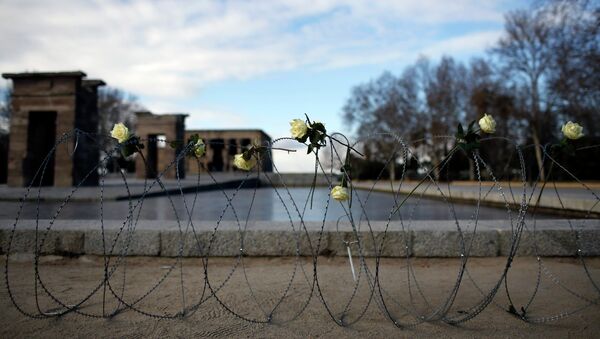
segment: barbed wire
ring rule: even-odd
[[[459,147],[453,147],[439,163],[425,166],[414,149],[426,141],[455,142],[454,136],[437,135],[428,140],[410,141],[392,133],[381,133],[371,138],[388,137],[394,141],[392,153],[386,158],[371,185],[360,194],[350,171],[344,168],[340,174],[323,164],[316,149],[312,151],[315,157],[315,170],[312,185],[303,201],[295,198],[273,159],[271,151],[295,152],[284,145],[293,138],[279,138],[257,146],[270,150],[263,155],[273,166],[273,173],[262,172],[260,164],[255,171],[244,172],[236,188],[226,188],[198,157],[194,159],[198,168],[194,191],[185,190],[180,165],[196,145],[182,141],[173,160],[159,172],[144,176],[142,194],[133,194],[128,176],[122,168],[116,168],[126,194],[127,215],[115,232],[107,232],[105,225],[105,193],[108,163],[120,158],[123,144],[116,144],[107,136],[75,130],[61,136],[43,160],[21,199],[7,242],[5,264],[5,284],[10,300],[22,315],[33,318],[59,317],[71,313],[92,318],[110,318],[129,310],[148,317],[163,319],[191,317],[210,300],[234,317],[253,323],[283,323],[295,320],[305,312],[314,298],[318,299],[334,323],[348,327],[362,320],[372,304],[398,328],[413,328],[425,322],[442,322],[454,325],[472,320],[492,304],[526,322],[541,323],[557,320],[600,304],[600,287],[589,267],[581,236],[586,221],[594,216],[600,198],[593,190],[558,161],[547,146],[541,147],[547,175],[529,182],[524,150],[535,146],[522,146],[507,138],[492,137],[481,139],[482,144],[495,140],[507,141],[517,158],[518,187],[513,187],[510,177],[506,188],[478,148],[465,153],[473,163],[477,198],[470,218],[462,223],[455,209],[450,182],[444,186],[434,172],[449,171],[451,161],[462,151]],[[99,175],[99,215],[102,252],[102,278],[76,302],[68,302],[60,298],[41,271],[43,249],[57,220],[79,189],[95,172]],[[582,275],[595,290],[594,296],[585,295],[562,282],[558,275],[550,270],[538,248],[536,213],[546,187],[550,186],[561,208],[566,209],[555,180],[551,178],[552,171],[559,171],[583,188],[595,202],[581,220],[567,220],[576,249],[573,254],[581,264]],[[245,242],[260,182],[270,187],[283,211],[293,239],[295,258],[288,277],[269,305],[259,297],[247,273]],[[459,265],[451,287],[439,301],[430,297],[414,265],[411,250],[414,214],[431,187],[447,207],[457,238]],[[127,261],[142,215],[142,209],[151,192],[158,189],[165,198],[177,224],[177,253],[163,273],[147,288],[128,295]],[[338,204],[329,193],[324,203],[316,237],[311,235],[305,220],[313,202],[317,175],[322,176],[330,190],[340,179],[348,182],[349,200],[339,203],[343,213],[336,221],[333,237],[348,253],[352,277],[350,293],[343,303],[335,303],[322,282],[328,270],[320,264],[325,246],[329,212],[332,204]],[[482,203],[492,194],[498,194],[511,229],[505,264],[492,284],[477,281],[469,268],[479,224]],[[71,157],[83,147],[94,147],[104,155],[68,193],[58,206],[45,227],[41,224],[43,180],[57,150],[72,145]],[[34,271],[33,292],[35,310],[29,310],[14,294],[12,265],[13,243],[23,217],[24,205],[35,195]],[[524,234],[528,234],[536,261],[536,276],[527,298],[517,298],[508,283],[512,264],[518,256]],[[201,176],[207,176],[225,201],[207,240],[202,239],[194,217],[200,194]],[[219,280],[213,276],[210,264],[224,219],[229,213],[233,216],[239,248],[227,273]],[[387,286],[382,279],[384,250],[393,231],[402,235],[403,253],[402,257],[408,301],[399,300],[398,286]],[[389,180],[392,204],[382,231],[375,231],[369,212],[369,202],[378,185],[384,182],[385,173],[399,156],[401,160],[399,180]],[[555,286],[581,302],[578,306],[553,315],[531,310],[545,276]],[[179,310],[168,313],[143,306],[172,278],[178,281],[181,304]],[[187,294],[183,260],[189,240],[201,258],[201,286],[197,286],[197,297],[192,301]],[[327,146],[328,164],[344,164],[350,151],[355,151],[370,138],[351,143],[343,134],[331,135]],[[244,292],[250,297],[243,305],[228,302],[224,292],[235,273],[243,275]],[[459,311],[454,311],[459,291],[466,281],[473,285],[480,298],[470,305],[462,305]],[[408,180],[409,162],[416,162],[425,174],[408,194],[401,191]],[[251,191],[248,210],[241,215],[234,203],[242,189]],[[101,294],[102,303],[99,312],[86,311],[86,303]],[[282,311],[295,292],[305,291],[295,296],[301,302],[291,310]],[[175,172],[175,190],[167,188],[165,177],[170,170]],[[503,305],[495,299],[503,286],[508,305]],[[143,152],[137,152],[147,173],[152,170]],[[350,238],[339,228],[342,222],[350,225]],[[243,311],[248,304],[255,306],[254,315]],[[140,143],[156,142],[160,139],[139,139]],[[414,202],[409,207],[405,204],[410,198]],[[355,271],[353,254],[359,266]],[[580,151],[596,148],[588,145]],[[483,188],[488,180],[492,186]]]

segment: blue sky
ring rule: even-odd
[[[119,87],[138,96],[140,103],[155,112],[184,112],[189,114],[187,128],[262,128],[273,137],[288,136],[288,121],[304,114],[325,122],[328,130],[349,133],[342,123],[341,109],[352,87],[376,77],[385,70],[397,73],[424,54],[435,61],[444,53],[464,61],[481,54],[502,35],[504,12],[530,4],[520,1],[483,1],[467,0],[445,1],[389,1],[337,0],[315,1],[288,0],[188,2],[182,1],[15,1],[0,1],[0,35],[4,39],[0,60],[0,72],[82,70],[90,77],[102,78],[111,86]],[[276,164],[284,171],[310,170],[313,165],[299,163],[296,156],[276,156]]]

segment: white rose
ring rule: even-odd
[[[248,171],[252,169],[256,164],[256,162],[257,162],[255,157],[251,157],[248,161],[243,158],[243,154],[236,154],[234,157],[234,164],[237,168]]]
[[[290,123],[291,128],[290,130],[292,137],[296,139],[300,139],[304,137],[307,133],[308,127],[304,121],[300,119],[293,119]]]
[[[569,139],[575,140],[581,138],[583,135],[582,130],[583,132],[583,127],[576,123],[570,121],[568,122],[562,126],[562,132],[565,137]]]
[[[334,187],[331,191],[331,195],[335,200],[340,201],[344,201],[348,199],[349,197],[347,188],[339,185]]]
[[[111,131],[111,137],[117,139],[119,143],[122,143],[128,140],[130,136],[128,128],[122,123],[116,123]]]
[[[479,120],[479,125],[481,130],[486,133],[490,133],[490,134],[495,132],[496,123],[492,116],[487,114],[483,114],[485,115]]]
[[[199,158],[203,156],[205,153],[206,148],[204,143],[202,139],[198,139],[198,140],[194,146],[194,152],[195,156]]]

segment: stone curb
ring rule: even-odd
[[[429,189],[427,190],[419,189],[415,192],[420,196],[432,199],[445,200],[452,202],[473,204],[479,202],[484,205],[501,207],[503,208],[507,203],[515,208],[519,207],[520,201],[512,201],[510,198],[510,191],[507,187],[503,187],[503,191],[508,201],[494,190],[492,194],[485,194],[490,187],[486,183],[483,190],[484,198],[480,198],[478,191],[464,190],[460,189],[460,185],[449,193],[445,188],[442,195],[437,189]],[[589,215],[596,217],[600,216],[600,207],[596,198],[591,193],[585,192],[578,197],[570,196],[566,196],[561,199],[557,198],[554,194],[545,194],[540,198],[538,209],[540,212],[545,210],[551,212],[567,215],[572,215],[582,217]],[[374,187],[372,182],[367,181],[353,183],[356,188],[389,193],[393,192],[389,185],[389,182],[385,183],[378,182]],[[414,187],[414,184],[409,182],[402,186],[398,191],[403,194],[409,194]],[[535,203],[531,202],[530,207],[535,206]],[[574,186],[578,189],[582,186]],[[395,187],[399,187],[396,182]]]
[[[104,231],[106,249],[103,249],[102,233],[99,228],[76,229],[77,222],[94,226],[95,221],[64,221],[68,227],[59,225],[46,234],[43,230],[38,232],[38,244],[45,239],[40,253],[60,255],[104,254],[119,255],[123,253],[133,256],[157,256],[174,257],[181,254],[186,257],[202,257],[209,251],[210,256],[232,257],[241,254],[248,256],[311,256],[319,243],[319,255],[346,256],[348,244],[356,257],[360,253],[370,258],[381,252],[382,257],[457,257],[464,253],[478,257],[507,256],[510,252],[512,233],[509,229],[491,229],[482,222],[482,226],[474,236],[467,230],[461,234],[455,229],[435,229],[436,222],[431,222],[428,230],[418,226],[405,232],[391,226],[385,234],[381,227],[374,227],[373,233],[363,230],[358,232],[360,243],[353,232],[346,228],[339,231],[326,227],[319,242],[319,230],[307,224],[308,231],[295,232],[285,229],[283,223],[264,223],[268,229],[251,229],[242,234],[238,231],[224,225],[213,238],[213,231],[205,228],[187,234],[167,223],[141,222],[146,227],[130,232],[125,228],[120,234],[117,228],[109,228]],[[544,221],[551,224],[539,228],[535,233],[530,230],[524,230],[520,239],[517,256],[575,256],[578,250],[585,256],[600,256],[600,228],[597,221],[587,221],[593,225],[575,233],[558,221]],[[35,230],[29,223],[15,231],[10,253],[34,253],[36,238]],[[6,253],[12,227],[0,225],[0,253]],[[162,228],[156,227],[153,223],[161,224]],[[281,228],[277,230],[274,224]]]

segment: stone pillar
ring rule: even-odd
[[[86,73],[76,72],[36,73],[8,73],[1,75],[5,78],[11,79],[13,83],[12,110],[8,163],[8,178],[7,182],[9,186],[28,186],[43,160],[52,148],[65,134],[73,131],[76,126],[76,117],[97,117],[97,106],[86,105],[82,91],[82,80]],[[53,161],[48,162],[48,180],[43,184],[59,186],[69,186],[76,184],[73,165],[74,159],[70,156],[74,146],[75,138],[58,146],[53,154]],[[40,129],[44,132],[44,141],[41,135],[29,136],[29,130],[37,134]],[[97,88],[103,82],[98,82],[92,89],[94,97]],[[35,117],[35,121],[30,123],[30,117]],[[96,132],[97,122],[95,128],[88,132]],[[89,161],[98,161],[97,158]]]
[[[152,163],[148,169],[141,156],[136,156],[136,177],[142,179],[146,177],[152,178],[160,174],[171,165],[171,166],[163,175],[162,179],[177,179],[176,165],[171,163],[176,160],[177,154],[184,148],[181,146],[176,149],[171,148],[168,142],[177,140],[184,141],[185,135],[185,122],[186,114],[154,114],[150,112],[136,112],[137,121],[135,131],[136,135],[141,138],[145,146],[143,153],[147,162],[156,156],[155,167]],[[164,148],[157,146],[155,156],[148,153],[153,151],[147,140],[156,138],[159,136],[164,136],[167,142]],[[179,179],[185,178],[185,156],[179,160]]]

